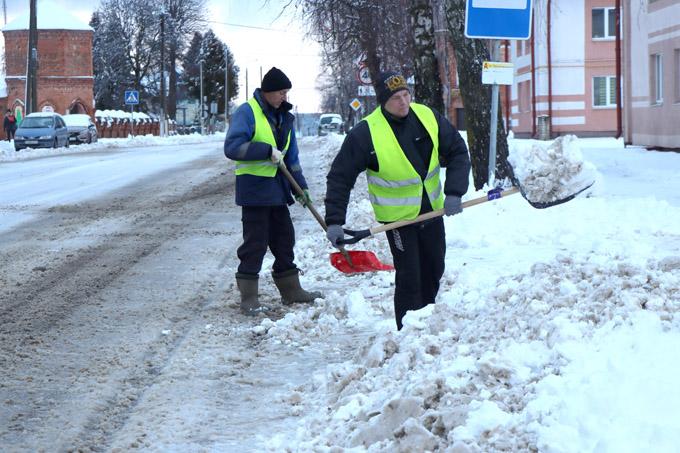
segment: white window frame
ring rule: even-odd
[[[616,7],[597,7],[591,9],[591,22],[592,20],[592,11],[599,10],[604,10],[604,37],[596,37],[592,36],[594,31],[594,24],[591,24],[591,36],[592,40],[599,41],[603,41],[614,40],[616,37],[616,30],[609,30],[609,20],[610,14],[616,14]]]
[[[680,103],[680,48],[674,50],[674,73],[675,95],[675,100],[674,100],[676,104]]]
[[[611,96],[612,90],[616,90],[615,89],[616,81],[616,76],[608,75],[604,75],[600,76],[594,76],[592,79],[592,107],[595,109],[607,109],[616,107],[616,95],[614,91],[614,96]],[[605,78],[605,90],[607,99],[605,100],[607,101],[605,105],[596,105],[596,93],[595,89],[596,85],[596,79],[600,79]]]
[[[651,83],[650,90],[652,105],[663,105],[663,56],[661,53],[651,54]]]

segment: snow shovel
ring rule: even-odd
[[[438,209],[418,216],[414,219],[394,222],[377,226],[363,230],[357,230],[343,229],[345,233],[352,237],[338,241],[343,244],[353,244],[361,240],[379,233],[384,232],[401,227],[417,223],[444,215],[444,209]],[[506,190],[499,188],[489,191],[486,196],[473,199],[462,203],[462,208],[467,208],[506,196],[520,192],[520,188],[513,187]]]
[[[539,209],[543,209],[561,204],[569,201],[573,199],[578,195],[591,187],[594,183],[594,181],[576,192],[562,198],[550,201],[533,201],[528,198],[526,192],[514,174],[512,167],[509,162],[507,164],[510,170],[509,174],[514,186],[506,190],[498,187],[489,191],[485,197],[481,197],[463,202],[461,207],[466,208],[480,204],[509,195],[517,193],[521,193],[524,199],[533,207]],[[378,226],[364,230],[356,230],[343,229],[351,238],[343,239],[339,242],[342,244],[353,244],[361,240],[379,233],[420,222],[444,215],[444,209],[439,209],[421,215],[412,220],[400,221]]]
[[[366,251],[349,251],[345,250],[344,246],[339,246],[339,252],[330,253],[330,263],[337,269],[344,273],[348,273],[369,272],[381,270],[395,270],[392,266],[382,263],[374,253]],[[304,191],[295,180],[282,161],[278,167],[286,177],[295,190],[298,195],[305,199],[305,195]],[[306,206],[325,232],[327,230],[327,226],[323,218],[310,202],[306,201]]]

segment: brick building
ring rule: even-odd
[[[62,114],[77,113],[94,114],[93,72],[92,51],[93,29],[61,8],[47,2],[40,2],[37,9],[38,45],[38,78],[37,83],[38,111],[54,111]],[[3,112],[8,108],[13,109],[21,118],[24,112],[29,16],[28,12],[11,21],[2,29],[5,51],[5,90],[6,97],[0,97],[0,106]],[[1,129],[0,134],[5,134]]]

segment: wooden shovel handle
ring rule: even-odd
[[[374,227],[370,229],[370,236],[397,228],[421,222],[430,219],[442,216],[444,215],[444,209],[439,209],[420,215],[414,219],[394,222]],[[488,195],[463,202],[461,207],[467,208],[509,195],[520,192],[517,187],[513,187],[500,193],[501,195],[495,198],[492,198]]]
[[[283,162],[284,161],[280,161],[278,169],[282,171],[291,184],[298,195],[304,199],[306,196],[303,189],[299,185],[296,181]],[[306,207],[310,210],[317,221],[324,230],[325,231],[327,230],[327,226],[323,218],[311,203],[307,201]]]

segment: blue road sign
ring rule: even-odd
[[[467,0],[466,11],[465,36],[469,38],[526,40],[530,38],[531,32],[532,0]]]
[[[127,105],[134,105],[139,104],[139,92],[136,90],[126,90],[124,97],[126,106]]]

